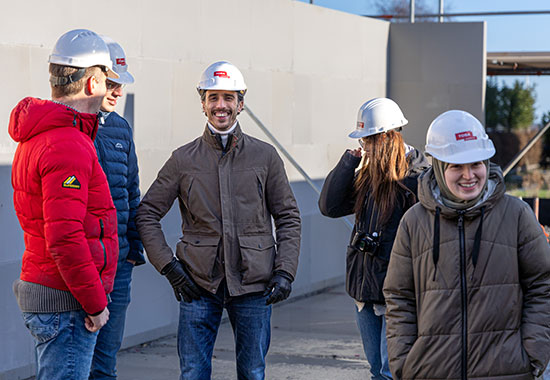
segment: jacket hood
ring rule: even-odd
[[[424,207],[434,213],[432,258],[435,270],[434,271],[433,280],[435,281],[437,272],[437,268],[440,252],[440,216],[450,219],[457,218],[462,215],[466,218],[472,219],[478,217],[480,220],[476,231],[471,255],[474,268],[477,264],[479,254],[483,228],[484,214],[493,207],[504,194],[505,190],[503,175],[500,167],[494,164],[490,163],[487,189],[486,193],[476,205],[466,210],[458,210],[447,206],[443,203],[439,189],[437,185],[433,168],[428,169],[420,178],[418,190],[419,200]]]
[[[454,218],[459,214],[459,210],[454,209],[447,206],[442,202],[440,193],[435,178],[433,168],[430,168],[419,177],[418,192],[418,197],[421,204],[427,209],[434,213],[438,207],[442,216],[449,218]],[[483,208],[487,211],[493,207],[496,201],[504,195],[505,191],[504,178],[500,167],[496,164],[490,163],[488,181],[489,181],[486,195],[474,206],[466,210],[464,215],[469,218],[474,217],[480,214],[480,209]]]
[[[419,174],[425,171],[430,165],[424,154],[417,149],[411,146],[412,150],[407,153],[407,159],[409,164],[408,171],[408,175],[415,174]]]
[[[97,132],[98,122],[98,116],[94,114],[79,112],[69,106],[51,101],[28,97],[20,101],[12,111],[10,116],[9,127],[9,133],[13,140],[17,142],[24,142],[41,133],[56,128],[72,126],[79,129],[93,140]]]

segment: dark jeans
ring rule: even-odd
[[[108,305],[108,309],[110,313],[108,323],[100,329],[96,344],[89,378],[94,380],[117,379],[116,366],[116,355],[120,348],[124,334],[126,311],[130,302],[131,278],[132,272],[134,265],[126,261],[118,263],[112,293],[110,294],[111,300]]]
[[[181,372],[180,380],[211,380],[211,363],[214,345],[221,320],[223,309],[226,309],[234,332],[237,368],[237,376],[239,380],[264,380],[265,360],[270,342],[270,329],[271,305],[265,305],[266,297],[256,293],[237,297],[230,297],[222,283],[216,295],[204,291],[201,299],[190,303],[180,302],[180,316],[177,341]]]

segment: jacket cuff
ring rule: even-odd
[[[102,309],[101,311],[94,313],[88,315],[94,316],[97,316],[102,313],[104,309]]]
[[[349,148],[343,155],[341,158],[340,162],[346,166],[352,167],[355,168],[360,164],[362,157],[357,157],[351,154],[351,150]]]
[[[142,252],[136,251],[131,251],[128,253],[127,260],[131,260],[135,261],[135,266],[138,266],[146,263],[145,258]]]
[[[532,371],[532,375],[536,378],[537,378],[543,375],[544,369],[536,368],[531,362]]]
[[[274,273],[274,275],[278,275],[282,277],[283,277],[288,280],[292,283],[294,281],[294,277],[289,273],[283,270],[276,270]]]
[[[174,269],[178,264],[178,261],[174,256],[171,261],[163,267],[160,273],[160,274],[165,276],[166,275]]]
[[[104,293],[104,297],[103,301],[95,303],[93,306],[89,305],[84,306],[81,302],[82,307],[83,305],[83,309],[88,315],[95,316],[96,316],[102,313],[104,309],[108,306],[108,295]]]

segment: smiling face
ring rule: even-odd
[[[209,122],[216,129],[220,131],[224,131],[232,127],[235,122],[238,115],[242,110],[244,102],[238,100],[237,92],[233,91],[219,90],[207,90],[202,104],[203,110],[206,115]]]
[[[115,109],[117,104],[118,98],[123,96],[123,85],[119,84],[107,79],[106,84],[107,89],[105,97],[103,99],[101,106],[101,110],[105,112],[113,112]]]
[[[484,187],[487,179],[487,169],[485,165],[482,161],[466,164],[448,164],[448,165],[444,173],[445,181],[449,189],[457,198],[468,201],[476,198],[480,194]]]

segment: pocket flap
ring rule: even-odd
[[[219,240],[220,242],[220,237],[218,236],[193,235],[192,235],[185,235],[181,237],[181,241],[190,244],[194,246],[218,246]]]
[[[271,248],[275,245],[275,241],[272,235],[254,235],[252,236],[239,236],[239,242],[241,247],[250,249],[259,250],[265,250]]]

